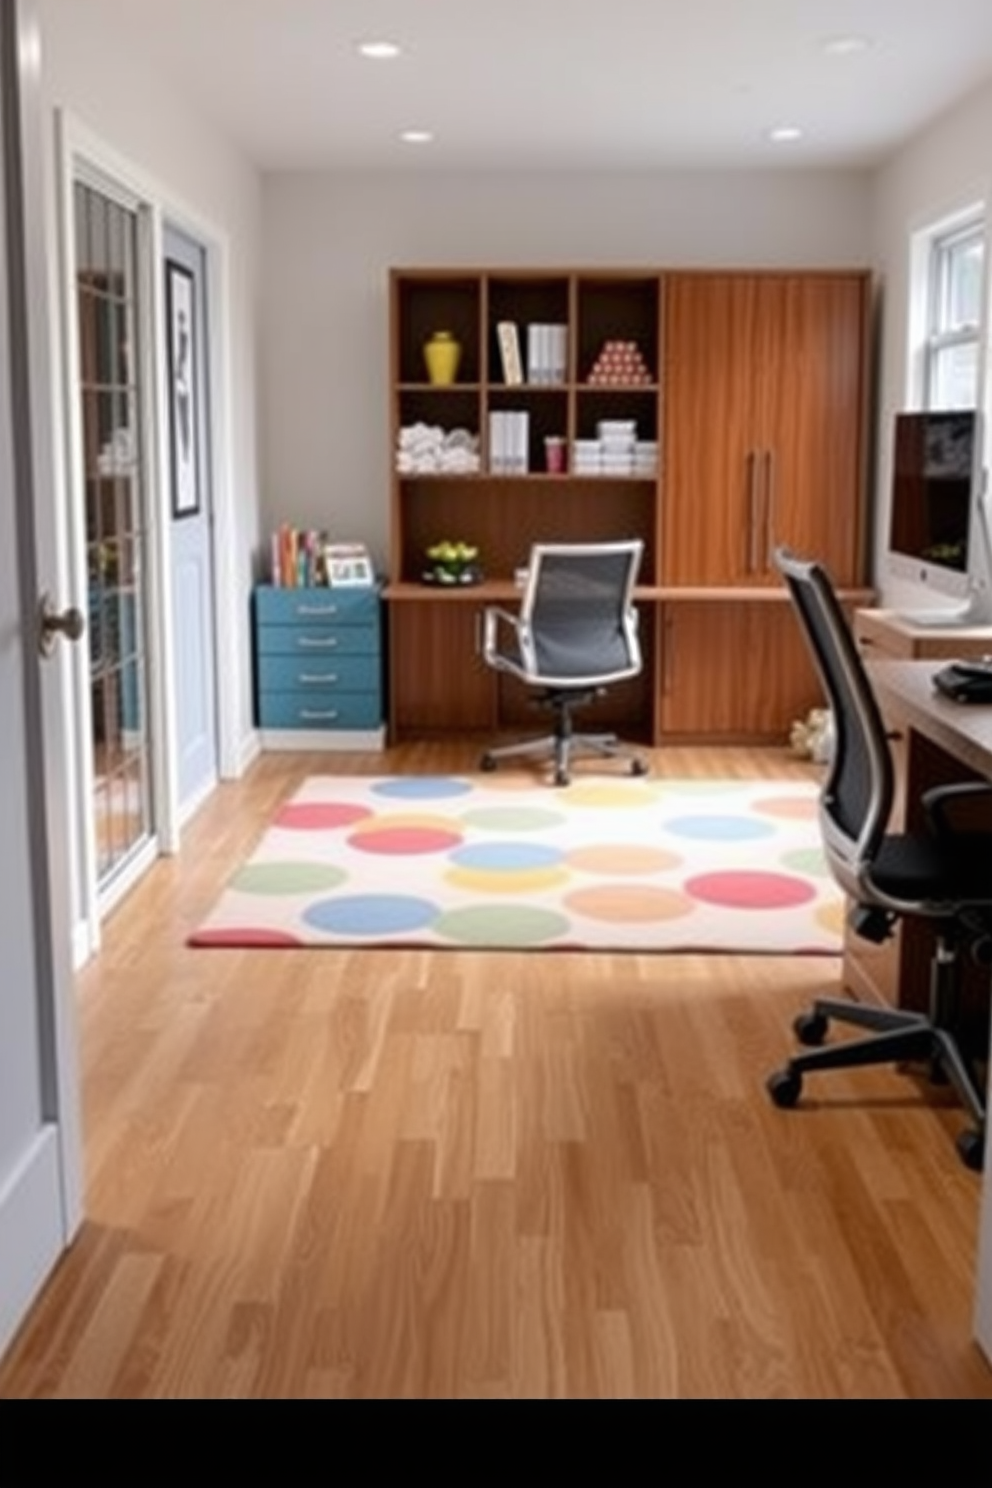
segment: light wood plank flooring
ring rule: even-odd
[[[160,862],[107,923],[104,949],[78,979],[84,1083],[88,1221],[0,1367],[0,1396],[509,1397],[992,1397],[992,1372],[970,1337],[980,1179],[960,1166],[952,1144],[962,1116],[893,1070],[842,1071],[809,1083],[803,1109],[780,1113],[764,1096],[763,1078],[792,1048],[791,1019],[814,993],[836,987],[833,959],[384,951],[195,951],[183,943],[281,800],[305,774],[473,768],[474,750],[421,746],[378,756],[264,756],[241,782],[222,785],[186,831],[181,856]],[[667,750],[654,757],[664,774],[779,777],[812,773],[782,751]]]

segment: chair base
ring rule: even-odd
[[[483,754],[480,761],[481,770],[488,771],[496,770],[499,760],[552,755],[554,767],[554,784],[564,787],[570,783],[570,766],[573,756],[583,753],[610,759],[624,759],[628,761],[631,775],[642,776],[648,773],[649,767],[644,759],[629,747],[621,743],[617,735],[612,733],[570,733],[566,735],[551,734],[490,749]]]
[[[976,1126],[962,1134],[957,1143],[958,1153],[969,1168],[980,1171],[984,1159],[986,1107],[981,1084],[969,1065],[952,1033],[921,1013],[854,1003],[838,999],[817,999],[809,1012],[797,1018],[793,1027],[801,1043],[818,1046],[826,1036],[829,1021],[834,1020],[870,1030],[872,1036],[817,1048],[793,1057],[769,1077],[765,1085],[773,1102],[782,1109],[794,1106],[800,1098],[804,1076],[820,1070],[881,1064],[924,1061],[930,1066],[931,1079],[948,1079]]]

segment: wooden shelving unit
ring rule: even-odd
[[[514,577],[535,541],[594,541],[639,536],[645,544],[639,591],[645,664],[641,677],[602,700],[599,718],[639,742],[698,739],[756,740],[784,737],[791,719],[819,700],[819,690],[769,558],[777,541],[822,556],[851,605],[871,602],[862,585],[869,281],[867,273],[706,273],[654,270],[398,269],[391,273],[390,437],[393,463],[389,584],[389,727],[393,739],[471,730],[490,736],[536,721],[533,709],[518,691],[484,667],[478,655],[479,613],[485,603],[514,601]],[[478,471],[397,470],[400,432],[416,424],[466,432],[478,442]],[[655,469],[589,474],[576,468],[576,441],[594,440],[602,421],[635,420],[638,438],[659,446]],[[477,545],[487,582],[476,588],[443,593],[422,583],[426,548],[446,537]],[[511,475],[494,472],[489,416],[502,410],[527,413],[526,470]],[[559,383],[526,381],[528,326],[565,325],[567,351]],[[620,386],[595,385],[589,379],[608,342],[635,343],[647,382]],[[455,384],[435,387],[427,378],[423,347],[439,329],[460,341],[461,358]],[[525,364],[524,384],[506,385],[496,327],[503,320],[516,324]],[[545,470],[545,436],[566,440],[566,467],[559,475]]]

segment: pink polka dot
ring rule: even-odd
[[[287,932],[247,927],[243,928],[232,926],[219,929],[198,931],[188,939],[190,945],[201,947],[298,947],[306,944],[301,939]]]
[[[349,846],[363,852],[387,855],[411,855],[440,853],[448,851],[462,842],[464,836],[458,831],[447,831],[431,828],[409,826],[369,831],[358,831],[348,839]]]
[[[749,910],[763,910],[793,908],[816,898],[816,889],[808,883],[796,877],[776,873],[752,871],[726,871],[700,875],[689,880],[684,885],[684,890],[695,899],[729,908]]]
[[[349,826],[372,815],[368,808],[351,804],[330,802],[291,804],[284,806],[275,819],[275,825],[285,829],[308,831],[319,831]]]

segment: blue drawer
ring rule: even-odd
[[[272,625],[284,626],[303,625],[309,629],[313,626],[339,626],[365,625],[378,628],[380,596],[378,587],[349,590],[345,589],[309,588],[294,589],[262,586],[255,590],[256,621],[260,627]]]
[[[324,626],[313,624],[306,627],[267,625],[259,627],[257,634],[257,648],[259,656],[289,656],[315,658],[342,655],[376,657],[379,653],[379,637],[377,629],[369,626]]]
[[[263,728],[314,730],[375,729],[382,724],[382,711],[378,694],[373,692],[323,696],[311,693],[291,692],[263,693],[259,697],[259,726]]]
[[[336,691],[357,693],[364,692],[379,692],[381,683],[379,656],[349,655],[332,656],[316,654],[312,657],[267,654],[259,657],[258,686],[260,692],[291,691],[330,693]]]

